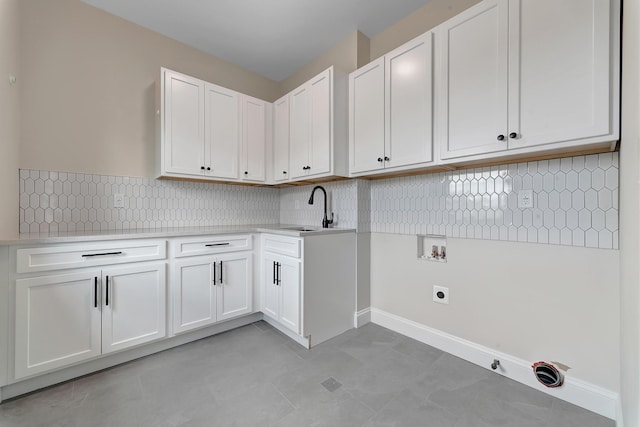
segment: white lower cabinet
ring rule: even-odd
[[[191,330],[252,312],[252,252],[239,252],[212,256],[201,256],[189,257],[176,260],[173,265],[173,329],[175,333],[185,332]]]
[[[336,233],[311,235],[300,238],[271,234],[263,234],[261,243],[262,277],[261,309],[267,322],[308,348],[340,334],[354,327],[356,274],[355,269],[355,233]]]
[[[166,336],[165,277],[166,264],[162,263],[94,269],[71,273],[42,276],[16,280],[15,331],[15,379],[21,378],[58,368],[98,356],[162,338]]]
[[[266,252],[263,256],[263,281],[264,285],[263,302],[263,314],[269,316],[295,333],[300,335],[301,293],[301,271],[300,260],[272,253]]]

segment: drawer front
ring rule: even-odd
[[[183,239],[178,239],[173,242],[174,248],[174,257],[181,257],[223,253],[229,252],[251,250],[252,248],[252,235],[231,235],[223,236],[217,235],[215,236],[200,236],[195,238]]]
[[[123,241],[88,243],[80,243],[20,249],[16,249],[16,273],[22,273],[36,272],[119,264],[166,259],[166,240],[135,240],[133,241]]]
[[[295,258],[301,258],[301,239],[293,238],[277,235],[263,235],[262,246],[262,250],[268,252],[279,254]]]

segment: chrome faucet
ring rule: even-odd
[[[311,206],[314,202],[314,194],[317,189],[323,190],[322,191],[324,195],[324,216],[322,222],[322,228],[328,228],[329,224],[333,224],[333,220],[334,216],[332,211],[331,215],[331,219],[329,220],[327,216],[327,195],[326,191],[322,186],[318,185],[313,188],[311,195],[308,202]]]

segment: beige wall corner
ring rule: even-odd
[[[10,239],[16,237],[18,233],[18,217],[19,213],[18,194],[18,180],[20,128],[20,113],[19,90],[22,80],[19,68],[19,0],[0,0],[0,201],[0,239]],[[16,76],[16,83],[10,83],[10,76]]]
[[[428,3],[411,14],[389,27],[377,35],[371,38],[371,46],[370,59],[373,60],[381,56],[408,41],[420,35],[463,11],[468,8],[479,2],[481,0],[430,0]]]
[[[156,84],[163,66],[269,101],[276,100],[279,84],[240,67],[136,25],[77,0],[42,1],[38,0],[21,0],[21,66],[23,74],[21,89],[22,143],[20,166],[24,168],[145,177],[151,177],[153,173],[156,99]]]
[[[370,39],[365,35],[359,31],[357,33],[357,69],[369,63],[371,55],[371,46]]]
[[[299,70],[289,77],[281,82],[280,89],[280,97],[286,94],[329,67],[333,65],[335,70],[344,73],[350,73],[358,68],[358,44],[360,39],[358,31],[354,31],[349,35],[335,44],[315,59],[305,65]]]
[[[640,41],[640,7],[637,0],[624,2],[623,30],[622,96],[621,112],[622,116],[620,155],[620,201],[621,299],[621,396],[623,412],[623,421],[625,426],[640,426],[640,263],[638,262],[640,255],[640,178],[638,167],[640,160],[640,127],[638,119],[640,115]]]

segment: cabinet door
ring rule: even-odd
[[[300,262],[296,260],[292,260],[285,257],[278,257],[276,261],[280,263],[278,275],[281,297],[279,322],[297,334],[301,334],[301,285]]]
[[[385,56],[386,70],[386,82],[385,86],[387,103],[385,118],[386,141],[385,148],[385,167],[394,167],[429,162],[433,160],[433,127],[432,58],[433,54],[432,41],[432,33],[429,32],[391,52]]]
[[[273,157],[274,181],[277,182],[287,181],[289,178],[289,142],[290,138],[289,97],[288,95],[274,102],[274,125],[273,129],[274,135],[274,150]]]
[[[356,173],[382,169],[384,165],[385,147],[385,80],[384,57],[379,59],[356,71],[349,76],[349,87],[350,139],[349,143],[350,153],[350,173]]]
[[[265,159],[267,128],[266,129],[267,107],[266,101],[244,96],[243,99],[243,126],[242,179],[250,181],[261,182],[265,182]]]
[[[279,284],[277,281],[277,268],[276,263],[278,262],[275,255],[267,253],[263,255],[262,266],[262,280],[261,311],[266,315],[278,321],[280,309],[280,289]]]
[[[504,150],[507,148],[506,135],[507,130],[508,10],[508,0],[486,0],[451,19],[436,29],[437,48],[439,52],[436,85],[439,89],[438,138],[441,144],[441,157],[445,159]],[[497,140],[499,135],[503,135],[504,141]]]
[[[205,110],[206,114],[205,127],[206,169],[206,175],[217,178],[238,179],[238,168],[240,152],[240,119],[241,109],[239,93],[213,84],[206,84]]]
[[[309,152],[309,166],[308,175],[315,175],[331,173],[332,138],[333,130],[332,69],[329,69],[310,81],[309,91],[310,95],[310,107],[311,129]]]
[[[252,253],[235,253],[233,254],[222,255],[218,257],[219,273],[218,279],[217,318],[218,321],[224,320],[252,312]]]
[[[99,355],[101,350],[100,334],[101,314],[99,295],[99,282],[100,270],[73,274],[47,276],[16,280],[15,376],[16,379],[43,372],[85,360]]]
[[[307,167],[309,166],[310,124],[310,100],[309,87],[306,85],[299,88],[291,94],[290,103],[291,114],[290,115],[291,124],[290,143],[290,174],[293,179],[307,175]]]
[[[513,0],[510,4],[510,73],[509,133],[515,133],[515,138],[509,138],[509,148],[516,148],[606,135],[611,132],[610,109],[610,0],[564,0],[560,2],[549,0]]]
[[[175,261],[173,265],[173,326],[174,332],[183,332],[214,323],[216,319],[216,285],[213,274],[214,264],[214,257],[191,257]]]
[[[165,263],[142,266],[132,266],[104,269],[102,273],[103,284],[102,352],[107,353],[123,349],[165,337],[166,333],[166,290]]]
[[[205,110],[204,89],[205,85],[203,81],[177,73],[165,70],[164,75],[164,125],[163,132],[164,168],[166,172],[191,175],[202,175],[201,167],[205,165],[205,137],[204,132]]]

